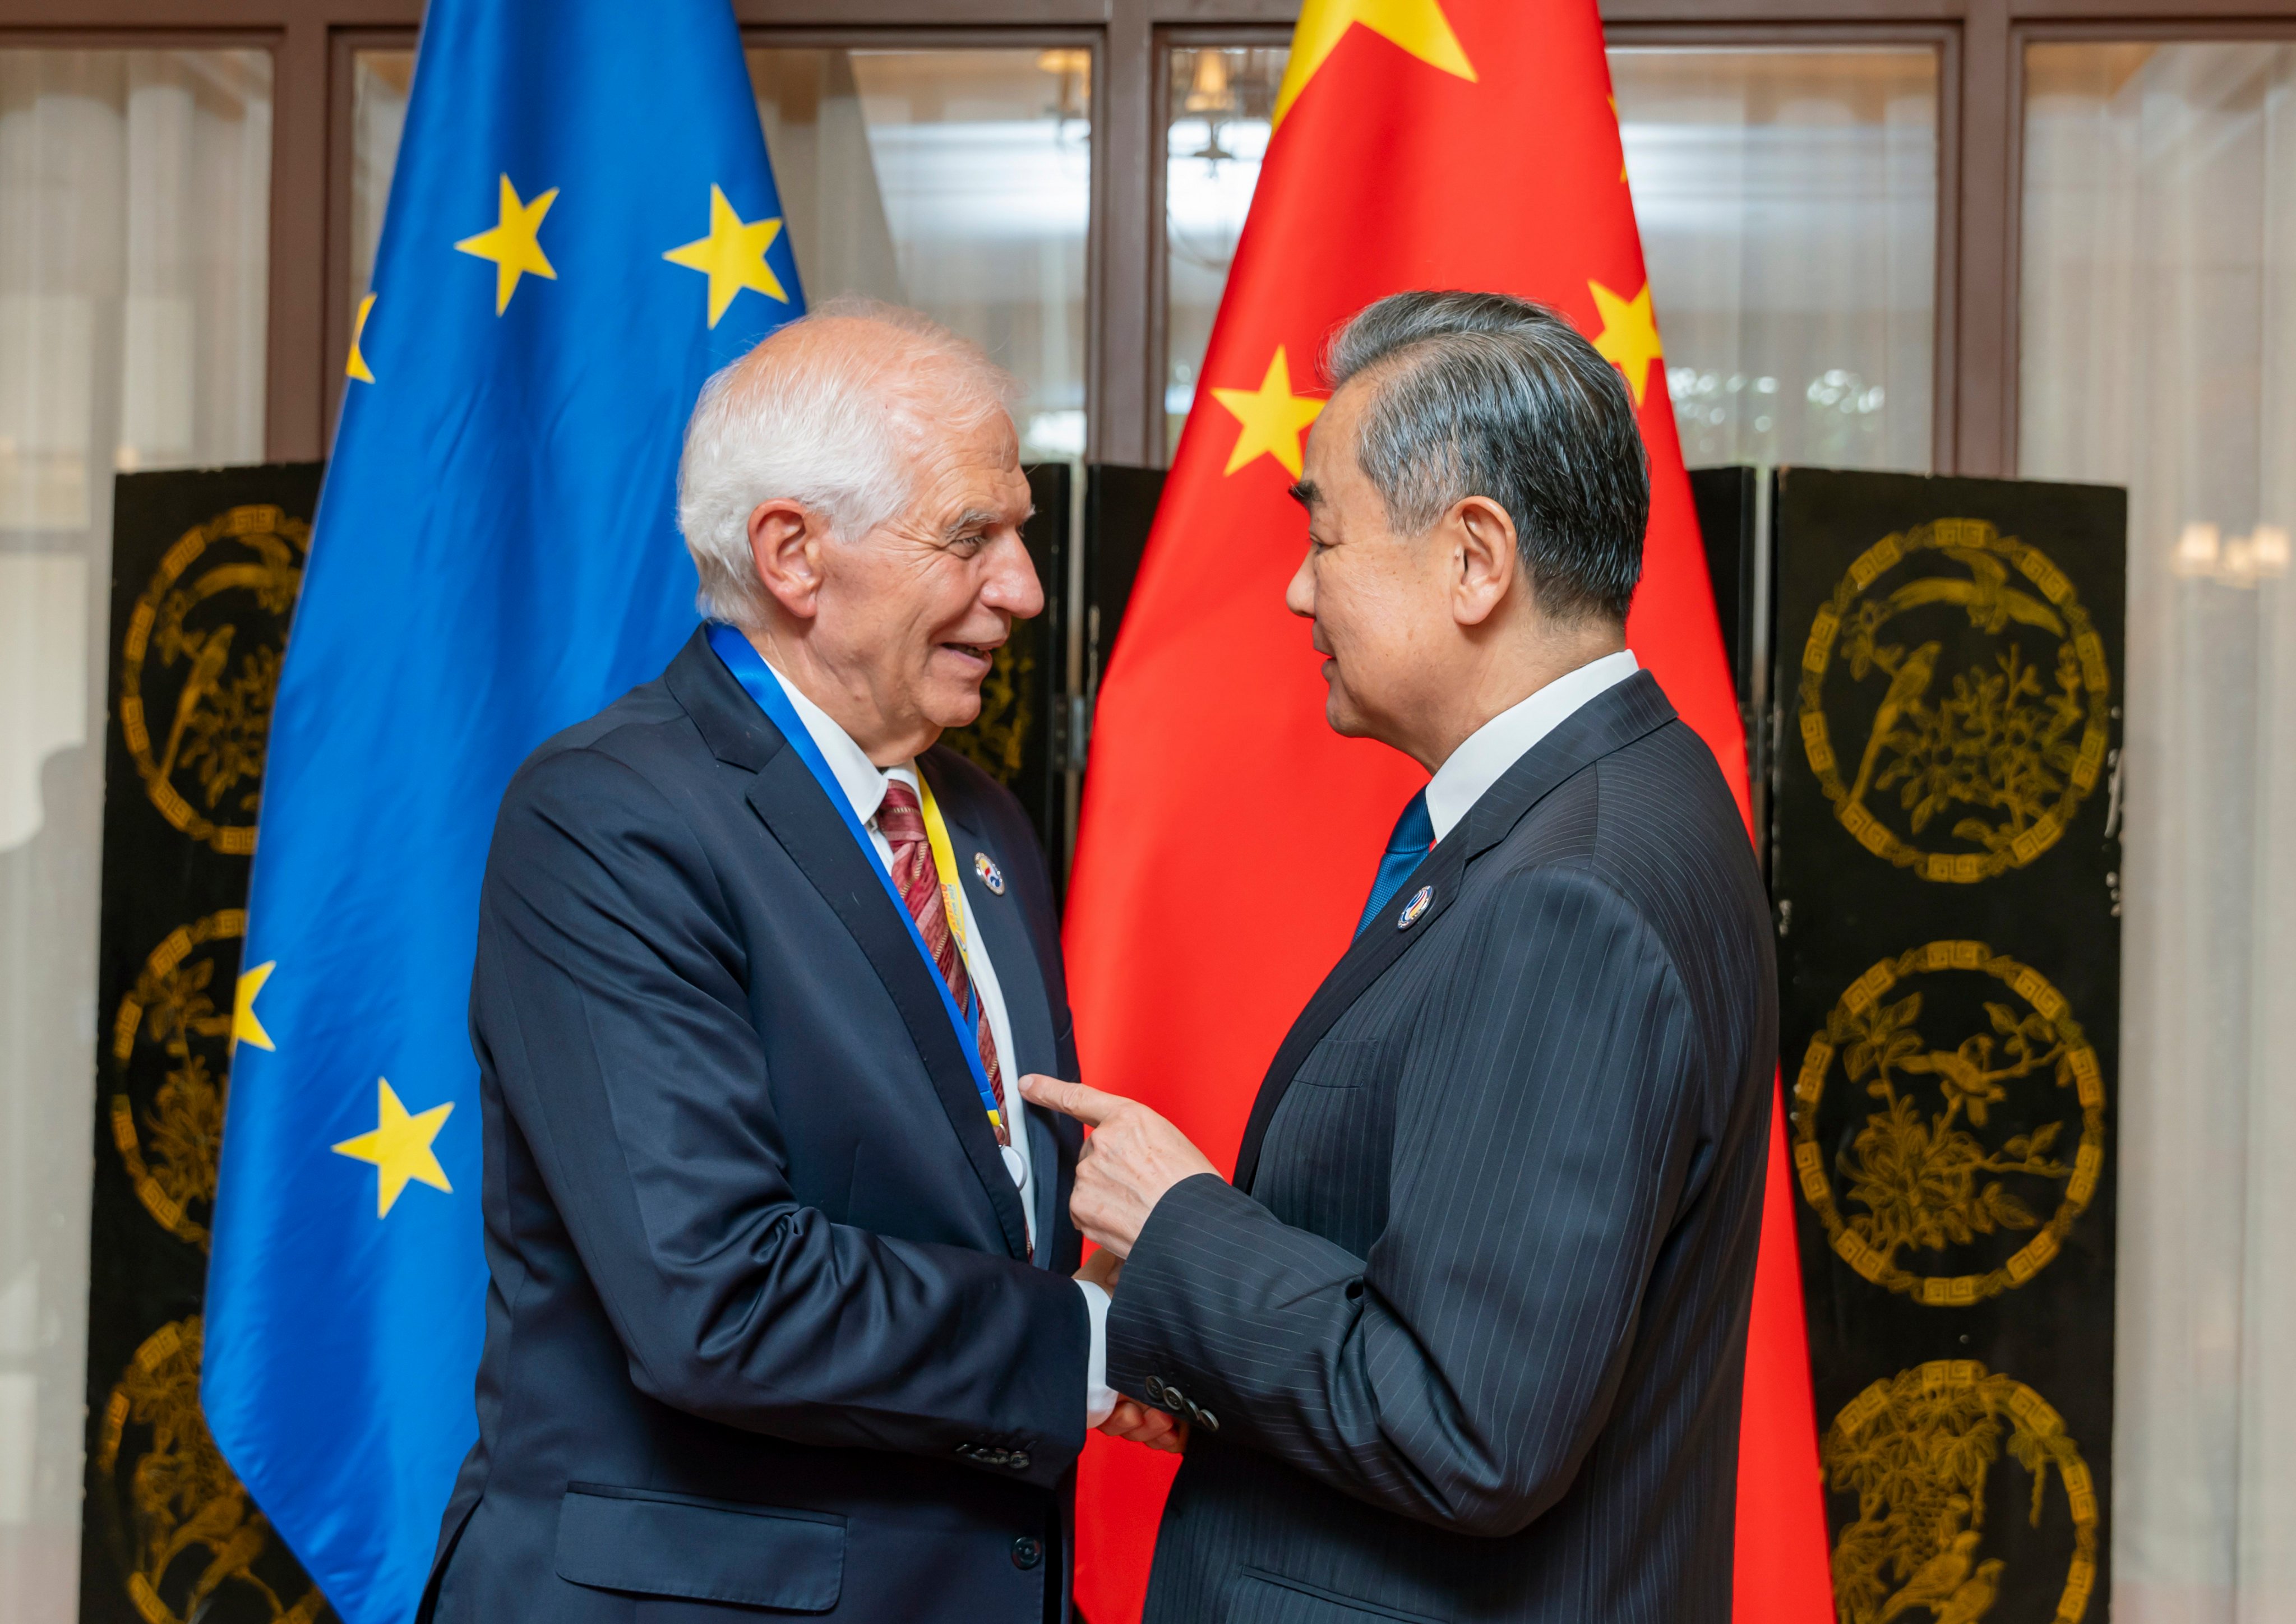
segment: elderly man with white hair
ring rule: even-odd
[[[841,1620],[1039,1624],[1068,1616],[1070,1485],[1087,1425],[1105,1418],[1099,1287],[1072,1280],[1080,1244],[1068,1214],[1078,1131],[1019,1099],[1022,1072],[1075,1073],[1055,920],[1042,859],[1016,802],[937,739],[974,718],[995,650],[1045,601],[1019,532],[1030,507],[1008,406],[1015,385],[976,349],[912,312],[842,302],[780,331],[708,384],[688,427],[678,502],[709,619],[662,675],[537,750],[505,793],[483,889],[471,1018],[484,1106],[488,1327],[477,1390],[479,1433],[447,1513],[422,1615],[447,1624],[725,1624],[787,1612]]]

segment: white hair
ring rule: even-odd
[[[914,455],[930,434],[975,429],[992,414],[1008,414],[1023,393],[1018,381],[976,345],[921,313],[860,297],[841,296],[826,302],[707,380],[687,424],[678,478],[678,516],[701,586],[697,603],[702,614],[754,630],[764,619],[765,598],[747,534],[750,514],[760,503],[791,500],[823,516],[837,538],[856,539],[903,512],[914,498]],[[800,327],[838,319],[871,323],[905,336],[894,350],[832,344],[776,343]]]

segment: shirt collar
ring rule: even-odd
[[[916,777],[913,761],[881,770],[835,720],[808,697],[776,668],[767,662],[859,820],[865,825],[873,820],[881,808],[888,783],[898,777],[914,791]]]
[[[1463,820],[1480,797],[1519,759],[1582,705],[1639,669],[1634,653],[1624,650],[1598,659],[1560,677],[1487,722],[1461,743],[1441,765],[1425,789],[1426,803],[1436,838],[1439,841]]]

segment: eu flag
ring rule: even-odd
[[[417,1603],[456,1467],[476,1434],[472,1394],[488,1290],[480,1243],[481,1126],[466,1015],[480,872],[498,799],[517,763],[540,741],[661,670],[696,623],[696,580],[675,526],[675,472],[684,421],[705,376],[800,311],[800,290],[728,0],[434,0],[426,21],[371,295],[358,310],[345,403],[277,695],[254,869],[208,1299],[203,1404],[228,1462],[348,1624],[403,1624]]]

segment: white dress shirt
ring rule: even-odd
[[[1012,1066],[1014,1051],[1007,1011],[997,976],[960,876],[947,876],[949,892],[962,914],[956,936],[967,972],[980,997],[1000,1060],[1012,1143],[1001,1152],[1019,1194],[1032,1247],[1037,1239],[1036,1187],[1024,1101],[1021,1100]],[[892,848],[876,823],[888,784],[898,780],[916,794],[920,785],[914,760],[880,770],[846,731],[768,662],[771,670],[867,833],[881,865],[890,874]],[[1111,1413],[1117,1396],[1105,1386],[1105,1320],[1111,1299],[1102,1287],[1078,1281],[1087,1306],[1091,1334],[1086,1378],[1087,1423],[1095,1425]]]
[[[1492,718],[1461,743],[1439,768],[1425,789],[1426,804],[1436,841],[1439,843],[1500,777],[1548,734],[1586,703],[1639,669],[1634,653],[1623,650],[1592,661],[1557,678]]]

